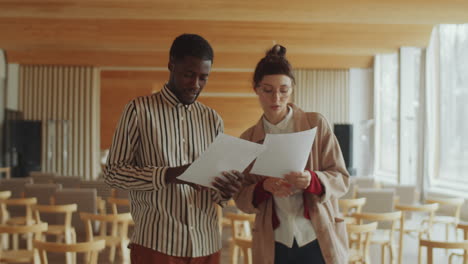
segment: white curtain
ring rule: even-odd
[[[421,105],[422,95],[424,91],[423,66],[424,68],[423,53],[423,49],[415,47],[400,47],[400,115],[399,132],[400,136],[399,165],[399,184],[416,185],[418,177],[422,177],[423,159],[423,147],[424,141],[423,116],[424,110]]]
[[[318,112],[325,116],[329,123],[333,126],[334,123],[345,123],[349,122],[349,70],[313,70],[299,69],[294,72],[296,80],[296,86],[293,97],[294,103],[306,111]]]
[[[440,25],[433,33],[431,45],[431,52],[427,57],[432,56],[430,62],[428,59],[428,73],[427,118],[430,124],[428,146],[430,150],[428,159],[430,188],[442,188],[465,193],[468,183],[466,176],[468,169],[468,124],[467,120],[468,114],[468,24],[460,25]]]
[[[398,53],[380,54],[375,56],[374,65],[374,90],[375,136],[375,175],[379,180],[394,184],[398,182],[398,177],[399,163],[398,159],[399,155],[399,73]]]

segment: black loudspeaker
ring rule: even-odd
[[[9,120],[7,124],[6,134],[7,138],[6,151],[7,162],[8,166],[12,168],[12,177],[24,177],[28,175],[30,171],[41,171],[41,142],[42,126],[41,121],[19,120]]]
[[[351,175],[355,175],[355,170],[353,167],[353,126],[350,124],[334,124],[334,133],[338,140],[343,156],[347,169],[350,174]]]

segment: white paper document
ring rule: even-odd
[[[266,148],[262,145],[224,134],[219,134],[206,151],[201,154],[198,159],[196,159],[178,179],[209,187],[215,188],[211,185],[215,177],[225,177],[220,173],[224,171],[236,170],[241,172]]]
[[[283,178],[284,175],[293,171],[303,171],[307,162],[316,134],[316,128],[308,130],[294,133],[280,134],[267,134],[264,141],[265,150],[258,156],[250,173],[259,175]]]

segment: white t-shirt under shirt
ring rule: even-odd
[[[295,238],[299,247],[301,247],[311,242],[316,239],[316,235],[310,220],[304,217],[303,191],[293,193],[291,196],[282,198],[274,197],[276,213],[279,219],[280,223],[279,227],[275,231],[275,241],[283,244],[290,248],[293,247],[294,238]],[[265,133],[272,134],[285,134],[294,132],[294,128],[293,109],[288,106],[288,112],[286,116],[282,121],[275,125],[272,124],[263,117],[263,122]]]

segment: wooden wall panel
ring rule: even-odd
[[[205,97],[201,96],[199,99],[200,102],[213,108],[222,116],[225,126],[225,133],[234,136],[239,137],[246,129],[255,124],[260,118],[263,113],[257,98],[255,97]]]
[[[101,149],[106,149],[110,147],[115,129],[125,104],[137,96],[147,95],[160,90],[169,77],[169,71],[149,71],[127,70],[103,70],[100,75],[101,77]],[[225,121],[225,125],[226,133],[237,136],[256,119],[260,116],[260,109],[257,102],[251,87],[250,80],[253,74],[249,72],[222,72],[212,71],[207,85],[199,98],[200,102],[205,103],[218,111]],[[240,117],[248,119],[239,119]]]
[[[13,1],[0,1],[0,17],[42,17],[104,19],[177,19],[182,20],[247,21],[277,21],[282,23],[289,22],[325,22],[332,23],[336,22],[349,23],[398,23],[402,24],[423,23],[428,24],[451,23],[464,23],[468,22],[466,10],[468,10],[468,2],[461,0],[388,0],[384,1],[366,0],[355,1],[343,0],[313,1],[294,0],[284,1],[270,1],[266,0],[246,1],[219,0],[213,1],[188,2],[185,0],[140,0],[136,1],[120,0],[61,0],[47,1],[29,0]]]

